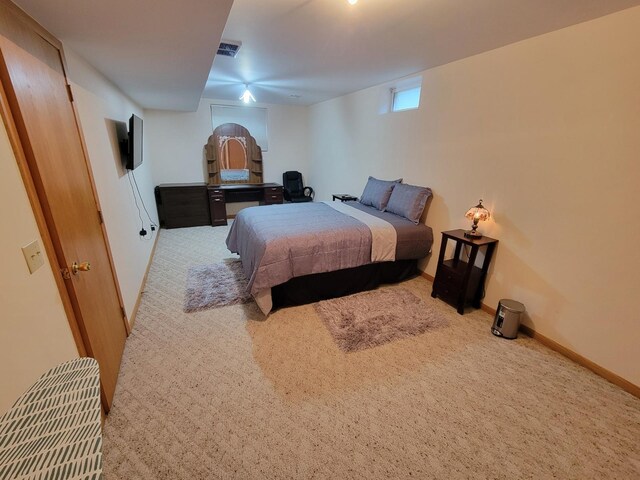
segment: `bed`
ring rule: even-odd
[[[226,243],[231,252],[239,254],[250,291],[265,316],[274,308],[287,305],[304,303],[339,296],[377,287],[381,283],[396,282],[417,274],[417,261],[430,253],[434,235],[430,227],[375,207],[353,202],[321,202],[250,207],[239,212],[231,227]]]

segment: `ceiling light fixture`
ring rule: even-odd
[[[252,94],[249,89],[248,84],[245,84],[245,89],[244,93],[238,98],[241,100],[246,104],[247,104],[252,101],[256,103],[256,100]]]

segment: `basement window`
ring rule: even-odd
[[[419,107],[421,90],[421,85],[405,88],[391,88],[392,103],[391,110],[394,112],[413,109],[417,109]]]

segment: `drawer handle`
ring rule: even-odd
[[[222,200],[220,199],[214,199],[214,201],[219,202]]]

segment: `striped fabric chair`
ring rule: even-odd
[[[91,358],[80,358],[62,364],[45,373],[0,419],[0,479],[6,480],[29,479],[50,479],[81,480],[102,478],[102,449],[100,387],[98,362]]]

